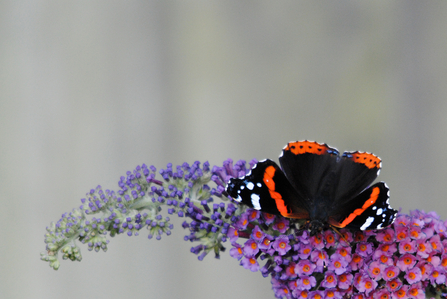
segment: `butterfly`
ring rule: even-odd
[[[311,235],[315,235],[328,226],[335,228],[345,228],[357,230],[372,230],[385,228],[393,223],[398,212],[389,205],[389,188],[383,181],[371,185],[378,175],[381,168],[381,159],[370,153],[357,151],[353,152],[346,151],[340,156],[338,150],[325,144],[305,140],[287,143],[279,157],[280,167],[273,161],[268,159],[260,161],[245,176],[238,178],[231,178],[226,185],[226,192],[236,201],[260,211],[289,218],[308,220],[308,225]]]

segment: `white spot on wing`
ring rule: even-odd
[[[253,205],[254,209],[259,210],[261,209],[260,203],[260,199],[259,195],[253,193],[251,196],[251,201]]]
[[[239,195],[238,197],[234,199],[234,200],[238,202],[242,202],[242,199]]]
[[[381,208],[379,208],[376,213],[377,215],[381,215],[383,213],[383,209]]]
[[[374,217],[368,217],[366,221],[360,228],[360,230],[365,230],[373,223],[374,219]]]
[[[262,186],[263,185],[259,182],[258,181],[257,185],[260,189]]]
[[[247,185],[246,185],[249,190],[253,190],[254,186],[254,185],[252,182],[248,182]]]

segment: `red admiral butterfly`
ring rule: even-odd
[[[370,186],[379,174],[381,166],[380,158],[370,153],[364,152],[345,152],[340,156],[338,150],[325,144],[309,141],[289,142],[284,148],[279,158],[282,169],[274,162],[268,159],[258,162],[245,177],[230,179],[226,187],[226,191],[235,201],[243,203],[257,210],[290,218],[303,219],[308,219],[311,235],[321,232],[325,226],[363,230],[381,229],[393,223],[397,213],[389,204],[389,189],[383,181]]]

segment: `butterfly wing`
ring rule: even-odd
[[[320,190],[326,185],[328,179],[334,171],[338,157],[338,151],[334,148],[329,147],[328,145],[306,140],[302,141],[290,142],[285,146],[279,159],[282,168],[287,177],[300,195],[311,203],[315,200],[316,195],[321,192]]]
[[[345,204],[371,184],[377,177],[380,171],[381,165],[381,159],[373,154],[364,152],[360,152],[344,152],[337,163],[336,170],[336,180],[334,183],[334,203],[338,208],[343,208]]]
[[[383,228],[393,223],[396,217],[397,211],[392,208],[389,204],[389,189],[384,182],[379,182],[366,189],[351,200],[347,202],[336,211],[334,215],[330,216],[328,222],[332,225],[339,228],[347,228],[361,230],[370,230]]]
[[[235,201],[243,203],[255,209],[272,214],[279,215],[290,218],[309,219],[308,207],[305,201],[299,195],[287,179],[284,174],[276,163],[268,159],[263,161],[258,162],[246,176],[239,178],[234,178],[230,179],[226,187],[226,191]]]

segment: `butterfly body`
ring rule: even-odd
[[[372,154],[363,152],[344,152],[341,156],[336,149],[320,143],[309,141],[298,141],[287,144],[279,158],[282,169],[274,162],[268,159],[258,162],[246,176],[239,178],[231,178],[226,187],[227,193],[237,201],[261,211],[290,218],[309,220],[309,227],[312,235],[318,233],[327,226],[363,230],[378,229],[388,226],[394,221],[397,211],[391,208],[388,202],[389,196],[389,190],[385,183],[381,182],[371,185],[379,173],[381,166],[381,159]]]

